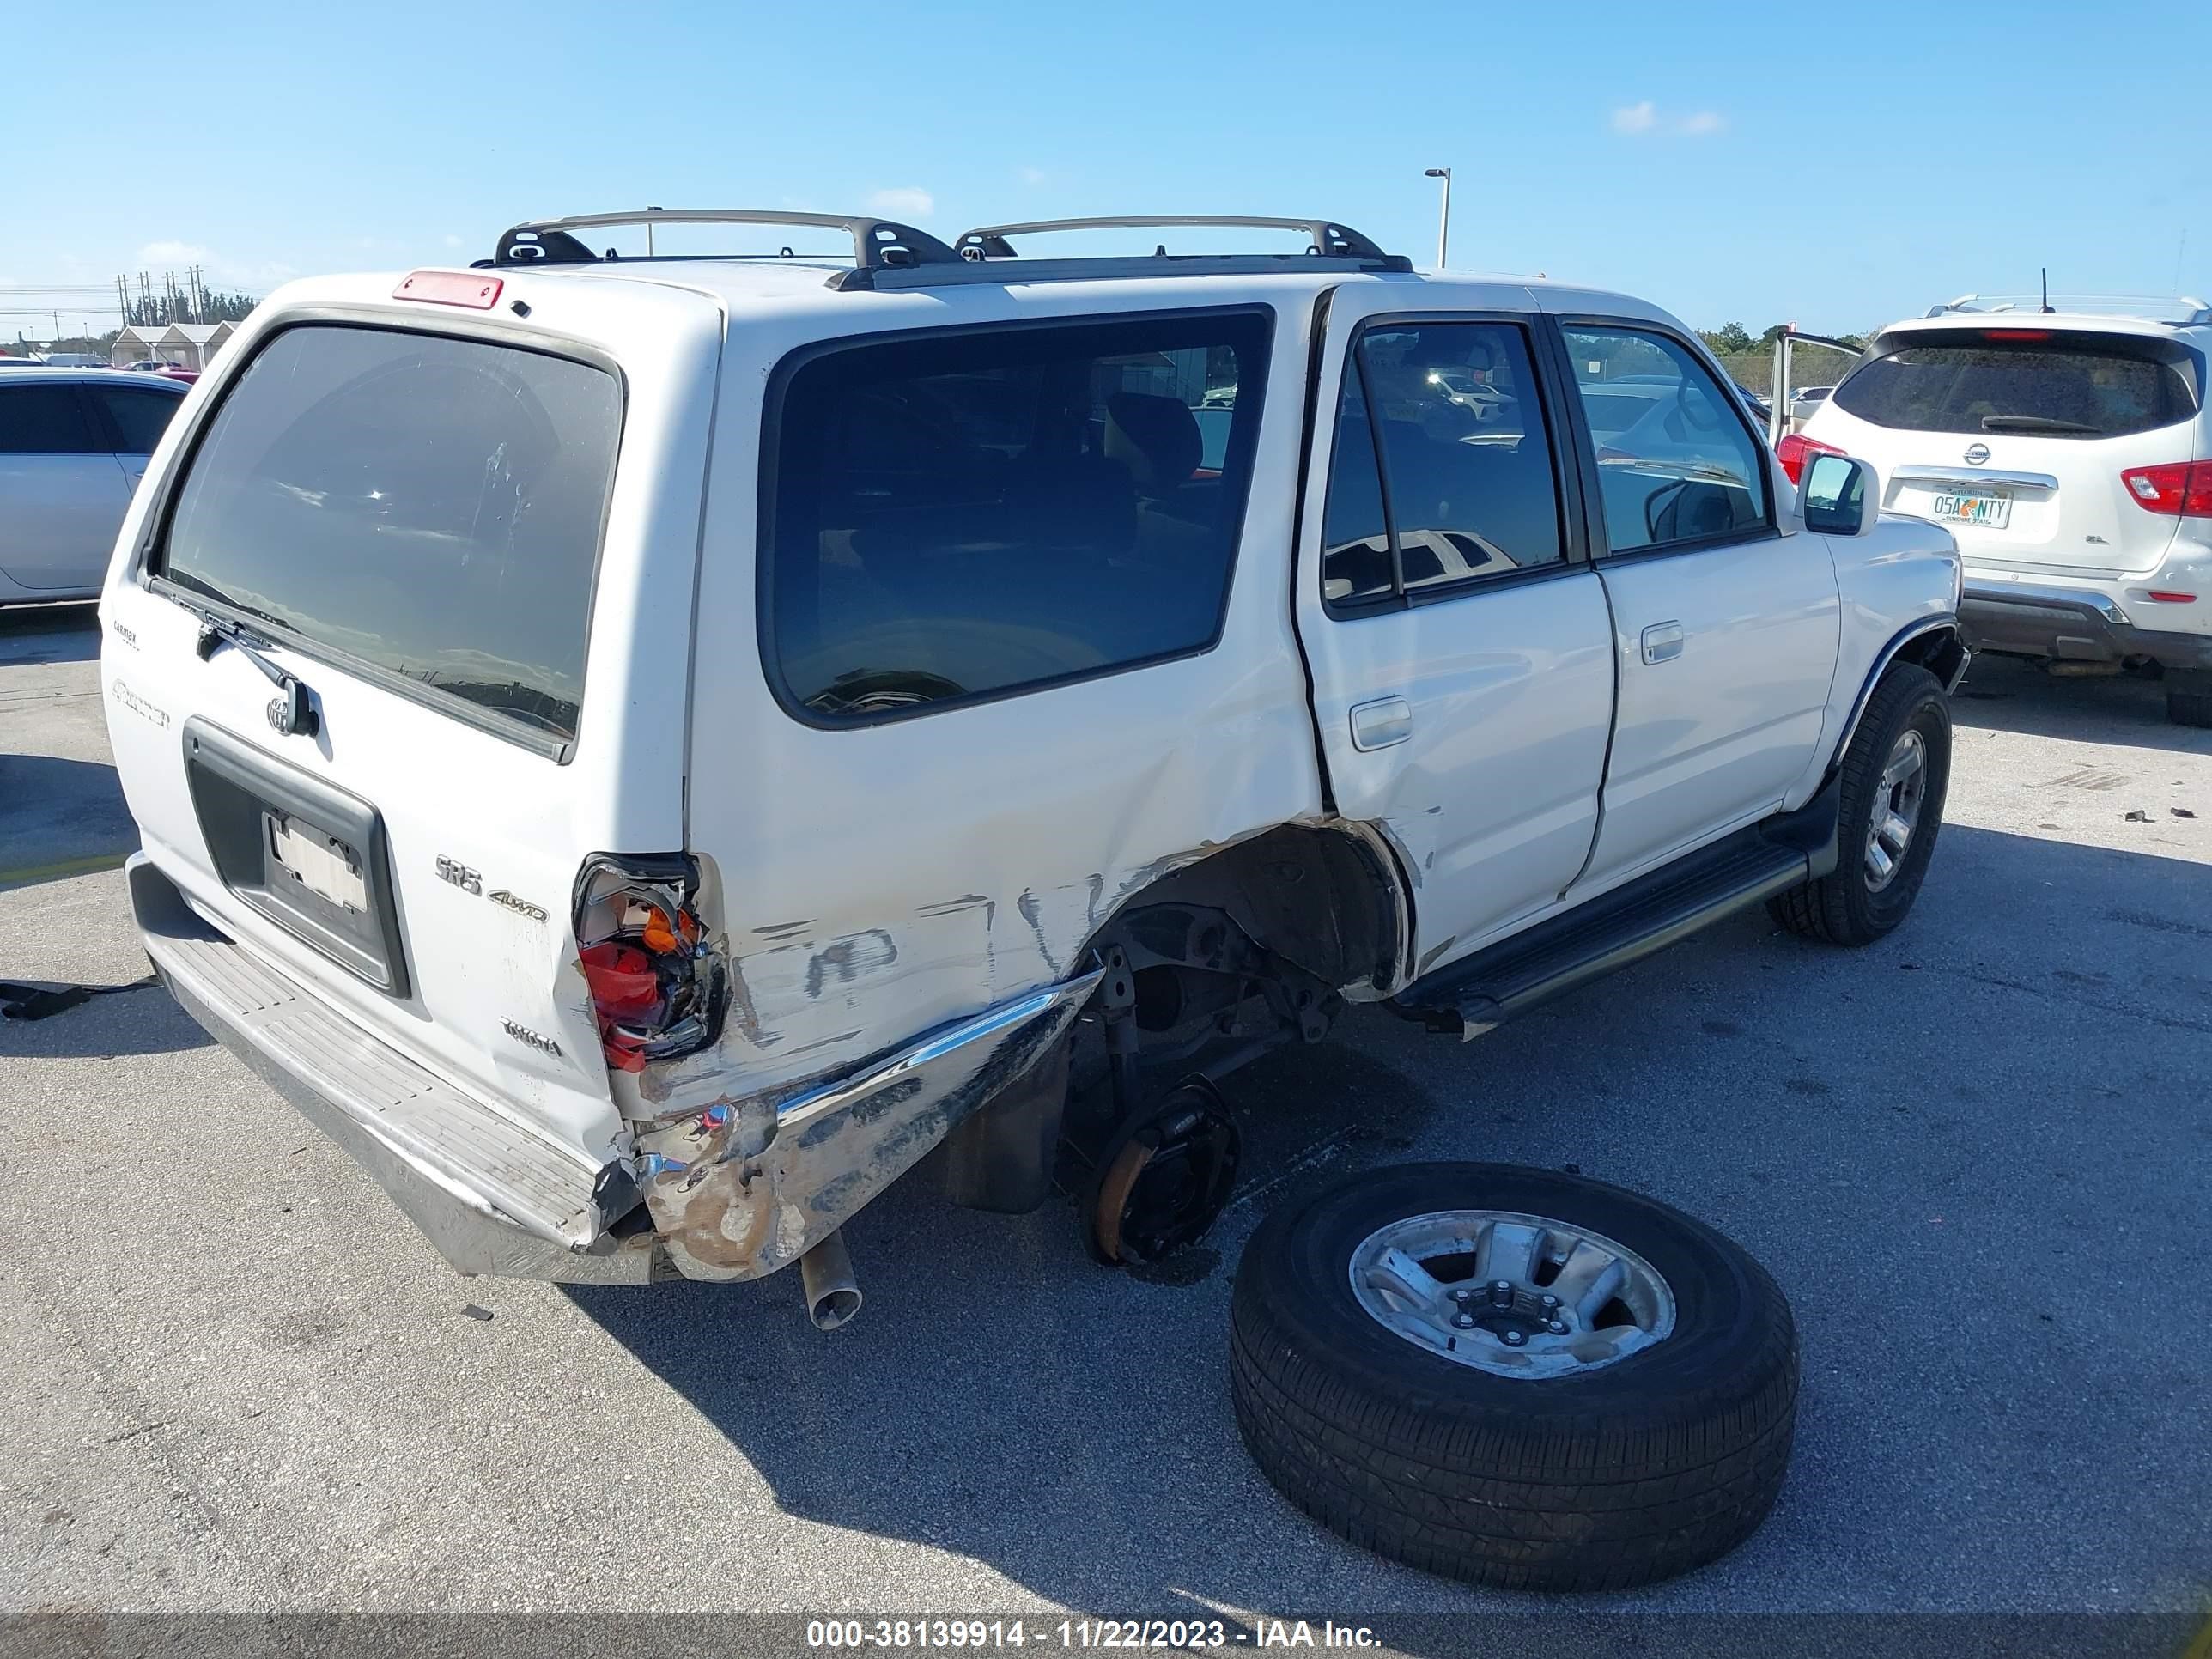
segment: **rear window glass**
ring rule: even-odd
[[[773,424],[773,491],[764,538],[769,650],[787,700],[811,719],[842,722],[877,721],[921,708],[1091,675],[1202,648],[1218,636],[1246,498],[1261,405],[1269,321],[1263,314],[1189,313],[1106,324],[982,330],[846,347],[805,359],[789,373]]]
[[[367,327],[306,325],[276,336],[238,379],[207,430],[173,507],[161,570],[172,581],[368,665],[426,685],[562,742],[574,736],[598,550],[619,437],[623,398],[613,374],[577,362],[507,346]]]
[[[105,410],[117,430],[123,453],[150,455],[182,401],[180,395],[136,386],[88,386],[88,391]]]
[[[2060,335],[2046,340],[2006,341],[1978,334],[1910,345],[1864,362],[1832,393],[1835,404],[1861,419],[1896,429],[1966,434],[2003,433],[2065,438],[2113,437],[2154,429],[2188,420],[2197,410],[2194,379],[2179,359],[2159,342],[2123,343],[2110,337]]]

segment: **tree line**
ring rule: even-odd
[[[1698,330],[1699,337],[1717,356],[1737,356],[1763,349],[1771,349],[1778,337],[1791,331],[1788,324],[1775,324],[1756,337],[1738,322],[1729,322],[1717,330]],[[1834,337],[1852,349],[1863,349],[1864,337],[1852,333]]]
[[[131,298],[125,306],[125,320],[128,325],[142,328],[163,327],[185,321],[209,323],[243,320],[259,302],[257,297],[234,292],[203,289],[195,295],[179,295],[173,302],[170,295],[158,292],[144,298]]]

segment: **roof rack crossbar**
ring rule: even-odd
[[[1169,215],[1165,216],[1085,217],[979,227],[964,233],[955,244],[962,257],[970,259],[1000,259],[1016,257],[1009,238],[1033,234],[1110,228],[1148,228],[1188,227],[1260,228],[1302,231],[1309,237],[1311,252],[1326,257],[1391,263],[1395,259],[1364,234],[1328,219],[1206,215]]]
[[[600,259],[574,232],[617,226],[690,223],[757,224],[842,229],[851,236],[856,271],[908,268],[927,264],[957,264],[960,256],[938,239],[912,226],[879,217],[769,210],[653,208],[635,211],[588,215],[526,222],[509,229],[499,240],[493,263],[496,265],[528,263],[579,264]]]

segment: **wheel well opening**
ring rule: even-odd
[[[1363,984],[1386,990],[1395,977],[1401,954],[1400,908],[1392,878],[1371,848],[1343,830],[1286,824],[1240,842],[1165,875],[1131,896],[1091,940],[1094,947],[1109,944],[1140,922],[1145,909],[1166,905],[1196,907],[1221,912],[1255,943],[1335,988]],[[1156,1019],[1186,994],[1176,975],[1157,969],[1138,973],[1139,1024],[1147,1025],[1147,997]],[[1202,953],[1208,941],[1200,937],[1192,941]]]

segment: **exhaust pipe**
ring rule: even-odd
[[[808,1316],[817,1330],[833,1331],[849,1321],[861,1308],[863,1298],[856,1282],[849,1253],[839,1230],[830,1234],[803,1255],[799,1263]]]

